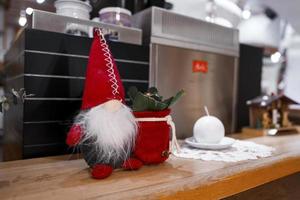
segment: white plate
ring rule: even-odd
[[[194,137],[190,137],[185,139],[185,142],[191,146],[197,148],[204,149],[217,150],[229,148],[235,141],[233,138],[225,137],[218,143],[214,144],[204,143],[200,143],[195,140]]]

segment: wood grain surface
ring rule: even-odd
[[[52,157],[18,161],[6,162],[0,164],[0,199],[110,199],[218,199],[230,196],[286,176],[300,171],[300,134],[273,137],[267,136],[248,139],[258,143],[272,146],[276,148],[276,152],[271,157],[233,163],[194,160],[188,159],[180,159],[172,157],[165,163],[158,166],[145,166],[141,169],[137,171],[127,171],[117,170],[108,178],[104,180],[95,180],[90,177],[87,165],[82,159],[74,159],[67,156]],[[251,135],[243,134],[234,137],[243,138],[249,138]]]

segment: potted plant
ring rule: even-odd
[[[171,112],[170,107],[172,105],[184,94],[183,90],[179,91],[176,95],[167,99],[163,100],[163,98],[158,92],[157,88],[153,87],[149,88],[147,92],[143,93],[138,91],[136,87],[131,87],[128,92],[128,94],[132,102],[132,106],[133,112],[135,117],[138,122],[138,137],[137,135],[134,151],[134,156],[141,160],[145,164],[156,164],[164,162],[169,156],[170,152],[170,131],[172,128],[172,136],[171,149],[176,148],[177,151],[179,151],[179,146],[176,139],[175,125],[172,120],[170,113]]]

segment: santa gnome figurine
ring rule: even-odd
[[[81,111],[76,117],[73,125],[68,134],[66,142],[70,147],[79,146],[85,160],[91,168],[91,174],[93,178],[100,179],[108,177],[112,172],[114,168],[122,168],[128,170],[133,170],[138,169],[143,165],[141,161],[130,157],[134,147],[137,130],[137,126],[135,118],[132,113],[131,109],[125,105],[125,93],[116,64],[112,56],[105,39],[100,29],[94,29],[94,37],[90,51],[82,102]]]

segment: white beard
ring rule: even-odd
[[[84,132],[83,137],[80,144],[88,145],[93,145],[94,152],[90,153],[96,155],[96,162],[115,163],[126,159],[131,152],[134,147],[137,130],[137,124],[133,115],[131,111],[128,107],[123,104],[121,106],[118,110],[114,111],[110,111],[102,104],[91,109],[90,110],[81,112],[77,117],[75,123],[81,126]]]

